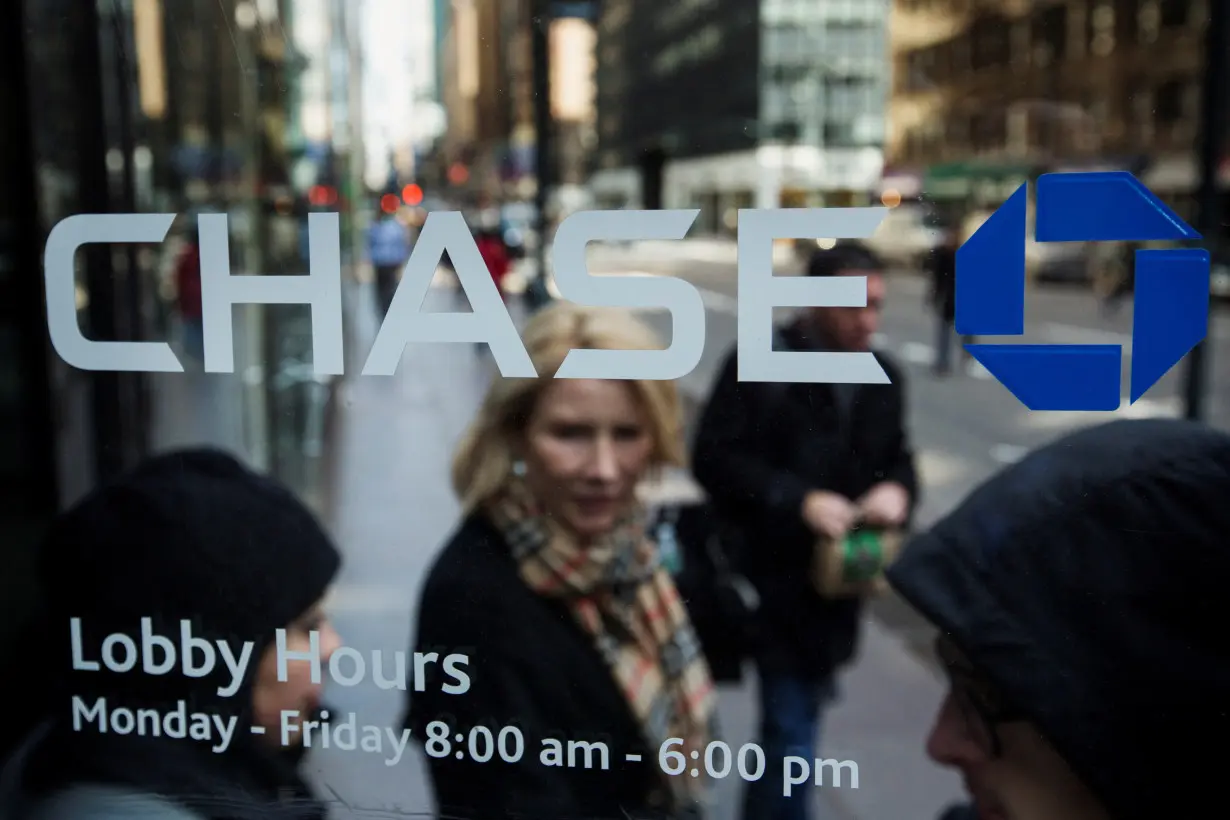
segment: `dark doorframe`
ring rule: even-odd
[[[33,136],[30,126],[30,90],[22,3],[0,4],[0,91],[0,121],[7,124],[0,132],[0,250],[0,379],[6,387],[0,395],[0,563],[0,651],[7,657],[24,657],[30,665],[40,663],[38,633],[32,629],[40,600],[35,565],[37,545],[59,505],[59,489],[55,423],[41,258],[43,229],[40,224]],[[8,749],[9,740],[26,726],[20,719],[0,725],[0,750]]]

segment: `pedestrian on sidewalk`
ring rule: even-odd
[[[1230,435],[1190,421],[1154,419],[1117,421],[1072,433],[1037,451],[988,481],[931,531],[916,538],[887,576],[897,591],[939,630],[938,653],[951,683],[926,746],[930,757],[961,772],[981,820],[1143,820],[1211,816],[1224,801],[1225,740],[1230,736],[1230,643],[1225,639],[1230,610],[1225,581],[1230,575]]]
[[[1113,317],[1118,314],[1124,301],[1134,293],[1135,254],[1137,250],[1141,250],[1140,243],[1095,243],[1090,252],[1094,258],[1093,290],[1099,299],[1099,310],[1104,317]]]
[[[377,219],[368,229],[368,249],[369,259],[374,269],[378,315],[382,321],[388,312],[399,282],[402,270],[407,262],[411,251],[409,230],[398,218],[396,212],[383,211],[383,206],[377,202]]]
[[[745,546],[735,561],[760,594],[758,644],[754,652],[759,676],[760,740],[768,765],[765,775],[747,787],[743,816],[748,820],[804,820],[810,815],[808,791],[782,796],[782,762],[788,755],[814,759],[824,711],[836,696],[835,676],[855,657],[862,598],[827,597],[814,582],[812,571],[822,539],[839,543],[858,526],[891,529],[906,525],[917,496],[915,465],[905,425],[906,388],[902,369],[884,353],[874,354],[890,378],[886,384],[769,384],[738,381],[738,349],[730,351],[701,415],[694,451],[694,475]],[[807,268],[810,276],[867,276],[866,307],[812,307],[779,333],[778,348],[794,351],[867,352],[878,323],[886,288],[881,260],[860,243],[842,243],[813,255]]]
[[[524,331],[524,341],[539,378],[495,380],[455,457],[452,480],[466,514],[428,574],[418,607],[416,652],[467,653],[469,691],[450,696],[438,674],[410,694],[406,725],[425,745],[439,815],[460,818],[522,817],[561,820],[698,817],[703,778],[666,776],[657,763],[660,748],[671,738],[684,739],[675,748],[684,755],[702,753],[713,734],[714,686],[684,605],[649,533],[635,490],[652,469],[683,463],[679,399],[673,382],[552,378],[573,349],[650,350],[662,347],[655,335],[629,313],[558,303],[536,314]],[[604,742],[610,750],[609,765],[544,766],[540,758],[545,743],[562,738]],[[501,762],[481,763],[451,751],[454,734],[480,724],[490,727],[508,753]]]
[[[186,237],[175,264],[176,309],[181,327],[181,342],[184,353],[200,364],[204,360],[203,343],[203,322],[200,248],[195,231],[190,231]]]
[[[931,277],[930,303],[937,316],[936,331],[934,373],[938,376],[948,376],[951,371],[952,349],[955,333],[956,268],[957,252],[960,246],[960,232],[954,228],[946,231],[944,242],[930,253],[926,263],[927,270]],[[967,362],[972,358],[964,346],[975,341],[973,336],[963,335],[960,340],[962,362]]]
[[[497,289],[507,303],[507,295],[505,289],[504,280],[511,267],[511,262],[507,246],[498,227],[483,225],[476,234],[476,245]]]
[[[26,687],[5,725],[25,721],[0,770],[0,816],[14,820],[124,820],[141,817],[163,820],[231,820],[262,817],[290,820],[324,820],[326,810],[297,773],[292,746],[302,742],[302,723],[319,705],[321,687],[308,663],[291,663],[280,676],[277,649],[280,629],[288,652],[316,652],[325,665],[340,641],[322,613],[322,601],[340,566],[339,554],[317,521],[289,491],[216,451],[192,450],[156,457],[114,483],[98,489],[56,520],[38,555],[44,617],[29,633],[32,656],[21,657],[9,683]]]

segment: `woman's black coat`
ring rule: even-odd
[[[533,818],[541,820],[666,817],[667,787],[658,768],[658,748],[648,748],[610,669],[562,603],[534,594],[521,579],[505,539],[484,517],[476,513],[464,520],[436,560],[422,592],[413,651],[438,653],[439,661],[431,665],[423,691],[410,691],[406,725],[420,744],[429,744],[431,722],[447,724],[448,752],[428,758],[438,811],[443,818]],[[486,725],[498,741],[503,727],[517,727],[524,739],[524,754],[517,763],[504,763],[498,750],[487,763],[471,761],[468,743],[472,727]],[[441,685],[456,682],[442,667],[447,655],[467,654],[470,689],[462,694],[446,694]],[[549,740],[559,741],[563,766],[544,765],[541,757],[552,748]],[[568,743],[605,744],[606,754],[590,746],[591,768],[586,768],[586,747]],[[505,735],[511,753],[514,734]],[[640,755],[640,761],[629,761],[627,755]]]

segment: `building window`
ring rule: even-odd
[[[1095,5],[1088,16],[1089,49],[1094,56],[1104,57],[1109,55],[1113,52],[1115,45],[1115,9],[1109,0],[1104,0]]]
[[[846,118],[869,112],[876,108],[876,97],[877,83],[874,78],[851,76],[842,77],[826,77],[824,81],[826,110],[832,115]]]
[[[801,138],[802,132],[802,127],[797,121],[782,121],[772,125],[770,131],[772,139],[787,142],[796,142]]]
[[[1150,45],[1157,40],[1160,30],[1160,12],[1156,2],[1146,2],[1141,5],[1137,15],[1137,42],[1144,45]]]
[[[972,47],[970,57],[971,67],[975,70],[1006,65],[1009,61],[1011,48],[1010,37],[1011,30],[1006,20],[990,17],[977,19],[971,28],[970,37]]]
[[[1027,66],[1030,62],[1030,30],[1028,21],[1018,21],[1012,25],[1011,34],[1011,64],[1018,66]]]
[[[1053,61],[1062,61],[1067,55],[1067,42],[1068,8],[1064,6],[1050,6],[1040,11],[1034,18],[1034,30],[1035,56],[1042,56],[1045,65]]]
[[[824,124],[823,138],[825,145],[841,147],[855,145],[853,124],[847,121],[829,121]]]
[[[971,129],[971,147],[978,151],[989,151],[998,149],[1003,147],[1007,138],[1006,120],[1002,112],[993,111],[976,113],[972,118]]]
[[[1184,84],[1179,81],[1169,81],[1158,87],[1155,95],[1154,108],[1154,119],[1157,124],[1164,126],[1170,126],[1184,119],[1186,90]]]
[[[1152,116],[1154,108],[1154,98],[1152,92],[1144,91],[1133,96],[1131,100],[1131,108],[1136,125],[1135,137],[1139,145],[1144,146],[1150,145],[1154,138],[1154,125]]]
[[[908,53],[906,60],[906,74],[905,87],[911,91],[922,91],[934,87],[936,83],[937,52],[935,48],[925,48]]]
[[[948,67],[947,79],[963,76],[969,72],[971,65],[971,47],[970,38],[968,34],[956,38],[951,42],[948,51]]]
[[[1141,0],[1114,0],[1112,8],[1114,20],[1114,34],[1116,42],[1129,44],[1138,40],[1139,34],[1139,23]]]
[[[967,112],[950,112],[946,119],[946,143],[954,150],[959,151],[968,150],[970,141],[970,118]]]
[[[1190,17],[1191,7],[1191,0],[1159,0],[1160,14],[1160,23],[1163,28],[1172,28],[1183,27],[1187,25]]]

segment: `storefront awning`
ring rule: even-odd
[[[1019,185],[1035,177],[1039,169],[1036,165],[1020,163],[999,163],[955,162],[931,166],[926,171],[923,181],[923,198],[938,200],[961,200],[971,198],[988,202],[1004,200],[1014,192]]]
[[[904,201],[919,197],[923,190],[923,174],[915,171],[891,170],[886,169],[874,193],[881,196],[888,191],[896,191]]]

